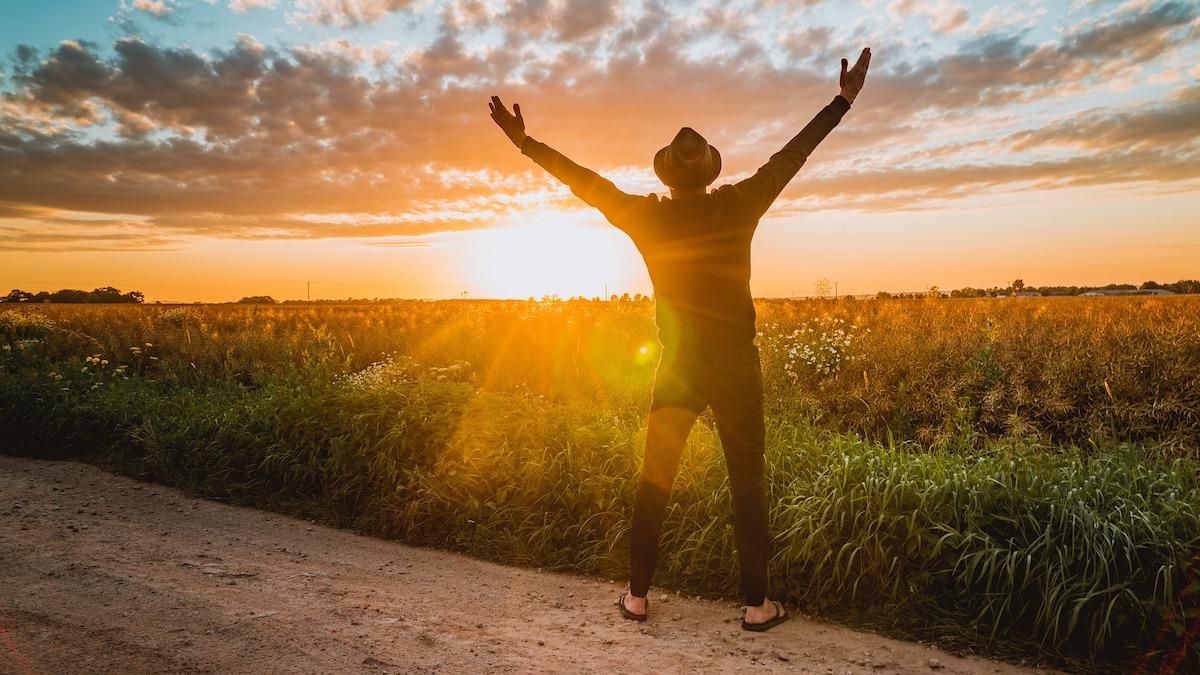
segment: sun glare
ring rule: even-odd
[[[465,273],[473,294],[479,297],[510,298],[541,297],[545,295],[599,297],[607,292],[622,292],[630,288],[631,276],[630,261],[637,262],[635,249],[623,234],[613,229],[563,223],[530,225],[498,228],[473,233]]]

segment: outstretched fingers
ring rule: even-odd
[[[871,52],[869,47],[863,49],[854,67],[855,72],[865,72],[868,68],[871,57]],[[844,59],[842,63],[846,63]]]
[[[846,83],[847,73],[848,60],[842,57],[841,62],[841,70],[839,78],[839,85],[844,87]]]
[[[493,116],[496,117],[507,112],[507,111],[502,102],[498,96],[492,96],[489,104],[489,108]]]

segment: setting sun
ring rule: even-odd
[[[635,278],[636,251],[625,235],[615,229],[565,223],[502,227],[475,233],[466,244],[463,278],[474,297],[513,298],[541,297],[546,295],[600,297],[608,291],[629,287]]]

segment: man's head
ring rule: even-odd
[[[721,157],[716,148],[711,145],[698,133],[689,127],[684,127],[677,134],[670,144],[657,152],[654,161],[654,171],[663,183],[674,190],[685,191],[702,190],[716,179],[721,169]]]

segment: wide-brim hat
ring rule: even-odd
[[[720,172],[722,164],[720,153],[697,132],[689,127],[683,127],[677,134],[670,144],[657,151],[654,160],[654,171],[663,183],[669,187],[679,189],[690,189],[706,187],[716,179]]]

